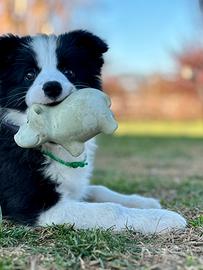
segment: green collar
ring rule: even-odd
[[[67,162],[57,157],[52,153],[48,151],[42,150],[41,149],[42,154],[46,156],[47,156],[53,160],[54,160],[63,165],[67,167],[74,168],[78,168],[78,167],[82,168],[86,166],[87,164],[88,166],[88,163],[86,157],[83,161]]]

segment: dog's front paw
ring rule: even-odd
[[[175,212],[167,210],[157,209],[129,209],[127,210],[126,211],[126,216],[128,216],[128,220],[127,225],[136,231],[140,232],[144,234],[153,234],[166,233],[175,230],[183,230],[186,226],[186,221],[182,216]]]
[[[167,210],[161,210],[149,209],[149,210],[151,213],[151,221],[149,222],[148,229],[146,226],[146,233],[166,233],[175,230],[183,230],[186,226],[187,223],[185,219],[179,214],[175,212]]]
[[[129,195],[127,199],[126,198],[125,206],[131,208],[140,208],[147,209],[151,208],[160,209],[161,207],[161,205],[157,199],[151,198],[147,198],[142,196],[136,195]]]
[[[187,223],[185,219],[181,215],[177,213],[172,211],[164,210],[164,212],[162,216],[161,214],[160,221],[155,231],[155,232],[160,233],[164,233],[169,232],[172,230],[182,230],[186,227]]]

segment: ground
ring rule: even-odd
[[[181,213],[188,219],[188,228],[183,232],[176,232],[159,236],[144,236],[129,230],[122,233],[113,233],[111,229],[105,231],[99,230],[79,231],[70,226],[55,226],[44,229],[37,228],[33,229],[16,226],[10,223],[3,221],[0,227],[0,269],[38,269],[42,270],[47,269],[135,269],[203,269],[203,168],[202,164],[203,146],[203,139],[195,137],[170,137],[158,135],[154,136],[134,135],[133,131],[129,137],[123,131],[119,136],[100,136],[99,141],[100,146],[97,152],[96,167],[93,177],[93,182],[97,184],[103,184],[122,193],[137,193],[147,196],[153,196],[159,198],[163,206]]]

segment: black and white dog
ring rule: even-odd
[[[88,141],[85,146],[85,151],[78,158],[74,158],[60,146],[52,143],[45,143],[42,148],[51,152],[59,158],[67,162],[82,161],[87,156],[88,165],[82,168],[70,168],[50,158],[43,155],[41,149],[23,149],[17,146],[14,141],[14,129],[26,121],[26,109],[34,103],[48,104],[52,106],[58,103],[78,88],[90,87],[101,89],[100,75],[103,62],[103,55],[108,48],[105,42],[98,37],[86,31],[79,30],[57,36],[53,35],[41,35],[20,37],[12,35],[2,36],[0,40],[0,96],[1,118],[0,141],[0,203],[3,216],[18,223],[32,226],[69,223],[74,224],[76,228],[107,228],[112,227],[116,230],[120,230],[128,226],[141,233],[152,233],[184,228],[186,224],[185,219],[175,212],[160,209],[160,205],[157,200],[136,195],[121,195],[102,186],[89,185],[89,179],[92,173],[95,144],[94,140]]]

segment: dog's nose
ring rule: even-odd
[[[43,88],[42,88],[46,96],[53,100],[57,98],[62,92],[62,87],[60,83],[56,81],[48,81],[50,82],[46,82],[43,86]]]

